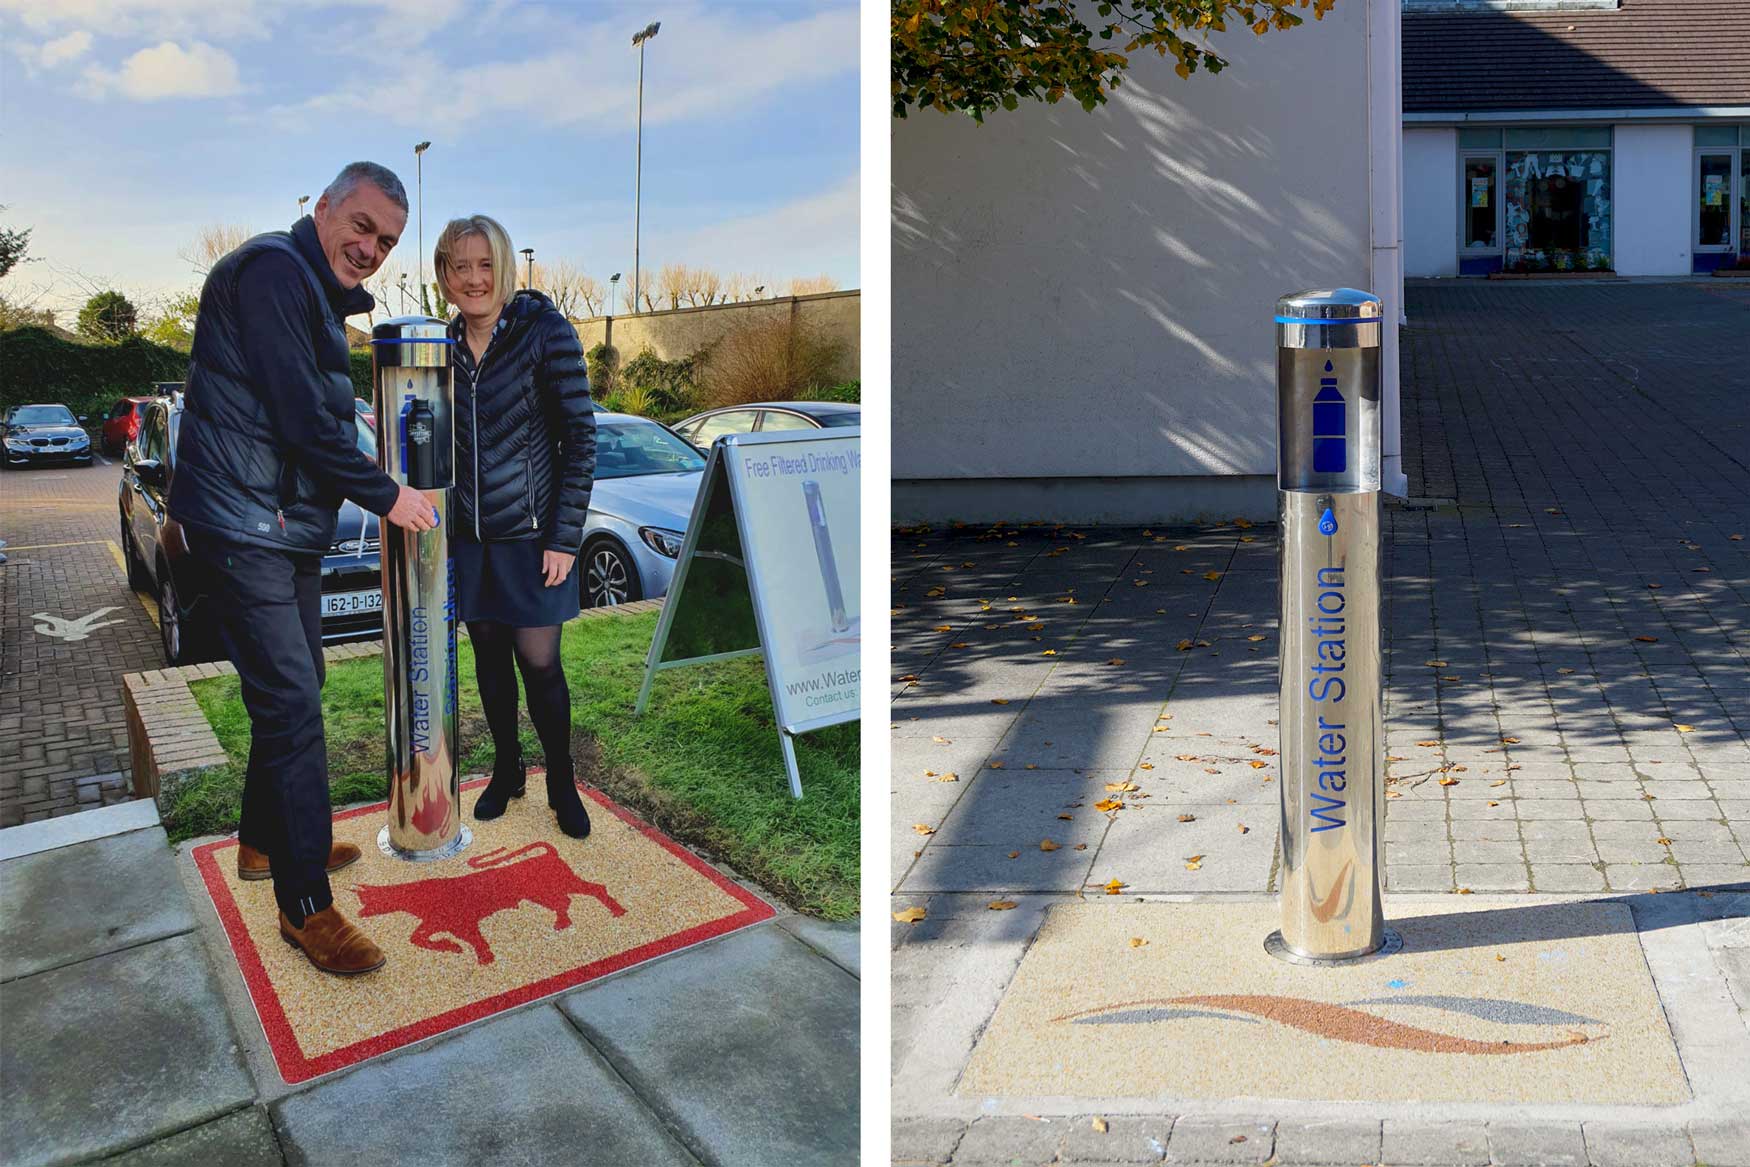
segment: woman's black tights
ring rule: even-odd
[[[521,671],[529,716],[540,740],[549,772],[570,773],[570,703],[568,687],[559,659],[561,625],[520,629],[499,622],[469,621],[467,625],[475,656],[477,681],[483,709],[498,757],[508,761],[519,756],[516,671]]]

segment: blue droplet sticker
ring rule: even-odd
[[[1332,509],[1326,507],[1318,522],[1318,528],[1320,533],[1328,537],[1334,535],[1338,528]]]

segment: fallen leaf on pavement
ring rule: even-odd
[[[1660,837],[1655,841],[1659,844],[1668,846],[1672,844],[1672,840],[1667,837]]]
[[[1139,769],[1146,770],[1151,770],[1155,768],[1152,763],[1144,762],[1139,764]]]
[[[1222,576],[1222,572],[1211,571],[1204,574],[1203,578],[1207,580],[1214,581],[1219,580]]]
[[[903,923],[914,924],[926,918],[928,914],[924,908],[915,906],[891,914],[895,921]]]
[[[1185,761],[1198,761],[1200,756],[1192,754],[1180,754],[1175,756],[1176,760]]]
[[[1261,642],[1268,638],[1262,634],[1253,634],[1246,637],[1249,642]]]
[[[1094,809],[1104,812],[1108,812],[1122,810],[1124,805],[1120,800],[1114,799],[1104,799],[1094,804]]]
[[[1108,1132],[1108,1123],[1104,1118],[1095,1116],[1092,1120],[1091,1127],[1095,1132],[1104,1134]]]
[[[1467,887],[1461,887],[1456,890],[1456,894],[1463,895],[1468,895],[1473,894],[1471,889]]]
[[[969,647],[969,642],[953,642],[949,647],[957,649],[963,649]]]
[[[1195,821],[1195,816],[1190,813],[1177,815],[1177,821],[1183,823],[1187,823]]]
[[[1505,736],[1500,739],[1503,744],[1519,744],[1521,739],[1517,737]]]
[[[1636,636],[1634,639],[1639,642],[1648,643],[1657,643],[1658,639],[1657,637],[1647,636]]]
[[[1042,655],[1050,656],[1057,655],[1056,650],[1052,649],[1048,649],[1043,651]]]
[[[1444,777],[1439,780],[1439,786],[1453,786],[1458,785],[1460,780],[1452,777]]]
[[[1434,740],[1428,740],[1424,741],[1419,741],[1415,743],[1416,746],[1425,748],[1438,746],[1439,742]]]
[[[1007,857],[1010,859],[1015,859],[1019,857],[1020,851],[1010,851]]]
[[[1080,844],[1076,844],[1073,849],[1079,851],[1083,851],[1087,849],[1087,844],[1082,843]]]
[[[944,625],[936,626],[934,630],[938,632],[947,632],[952,630],[952,625]]]
[[[1125,782],[1110,783],[1106,784],[1105,788],[1108,792],[1125,793],[1135,791],[1140,789],[1138,785],[1132,782],[1124,781]]]
[[[1106,663],[1113,666],[1122,665],[1125,663],[1125,659],[1116,657],[1108,660]]]
[[[1185,869],[1189,871],[1196,871],[1200,870],[1201,862],[1204,856],[1202,854],[1186,857]]]
[[[1005,763],[1000,760],[995,760],[988,763],[988,768],[995,770],[999,770],[1004,768]]]
[[[1243,823],[1238,824],[1238,833],[1244,834],[1249,833],[1249,827]]]
[[[955,782],[959,781],[958,773],[945,773],[937,777],[938,782]]]
[[[1683,724],[1676,724],[1675,729],[1681,733],[1689,733],[1694,731],[1694,726]]]
[[[1249,767],[1255,769],[1262,769],[1267,767],[1268,763],[1256,760],[1248,762]]]
[[[913,829],[916,833],[926,836],[933,835],[936,829],[928,825],[919,823],[920,824],[914,824]]]
[[[1048,838],[1044,838],[1040,844],[1040,850],[1047,852],[1054,851],[1060,848],[1061,845]]]
[[[992,699],[991,703],[995,705],[1006,705],[1010,703],[1010,699]]]
[[[1130,947],[1135,948],[1139,948],[1145,946],[1149,943],[1146,939],[1139,937],[1131,937],[1129,943]]]
[[[1103,886],[1107,895],[1118,895],[1126,885],[1115,877]]]
[[[1004,900],[998,900],[987,903],[987,909],[994,911],[1002,911],[1014,909],[1017,905],[1016,901]]]

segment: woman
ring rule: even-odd
[[[565,834],[578,839],[588,835],[591,823],[577,791],[570,749],[570,699],[559,656],[561,625],[580,612],[578,588],[571,574],[580,550],[595,465],[595,430],[584,359],[576,331],[547,297],[532,290],[515,291],[514,250],[505,228],[489,217],[478,215],[450,221],[435,244],[436,277],[459,314],[450,324],[455,388],[455,516],[449,533],[459,619],[465,620],[475,655],[478,689],[496,752],[492,777],[473,808],[476,820],[502,816],[509,798],[523,796],[526,778],[519,744],[516,675],[520,668],[530,716],[545,754],[548,802]]]

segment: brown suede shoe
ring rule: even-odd
[[[340,975],[355,975],[370,972],[386,964],[386,956],[358,927],[344,918],[333,905],[307,917],[303,928],[294,928],[282,911],[279,920],[281,936],[286,942],[300,949],[319,970]]]
[[[271,878],[270,862],[266,854],[240,842],[238,850],[237,869],[238,877],[243,880],[261,880]],[[344,842],[336,842],[332,845],[326,871],[331,874],[348,866],[361,857],[360,847]]]

